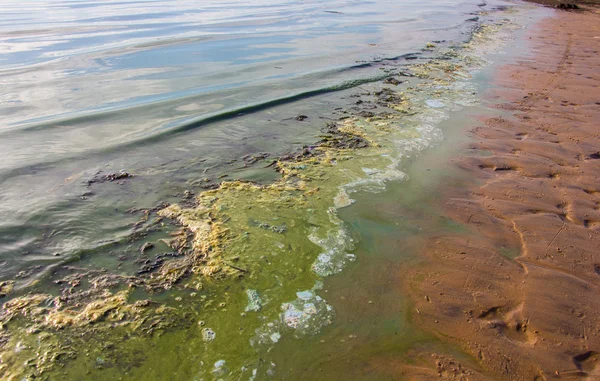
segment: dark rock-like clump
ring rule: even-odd
[[[102,171],[98,171],[92,179],[87,181],[87,185],[90,186],[96,183],[113,182],[130,178],[134,177],[133,175],[127,172],[123,171],[106,174],[102,175]]]

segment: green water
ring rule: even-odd
[[[292,158],[272,155],[247,165],[221,169],[222,181],[216,189],[204,190],[191,186],[192,196],[179,189],[168,198],[172,205],[126,213],[125,206],[116,205],[132,224],[139,220],[132,235],[100,246],[96,251],[109,253],[105,257],[83,252],[72,268],[55,270],[28,289],[19,289],[3,315],[4,337],[10,351],[3,352],[3,369],[9,379],[34,378],[86,380],[331,379],[397,379],[397,366],[421,348],[430,348],[470,361],[466,354],[411,326],[411,303],[402,296],[403,269],[419,264],[417,254],[427,239],[443,233],[466,234],[469,230],[440,213],[439,190],[445,182],[470,181],[463,173],[453,169],[448,159],[457,153],[473,114],[481,111],[477,106],[481,83],[485,82],[486,55],[507,35],[512,35],[516,23],[504,19],[513,13],[492,16],[470,44],[459,47],[432,44],[425,47],[436,59],[421,64],[389,68],[389,74],[405,80],[403,73],[412,75],[400,86],[372,83],[324,97],[315,109],[328,121],[335,121],[335,131],[322,131],[305,156],[297,147]],[[350,110],[357,99],[380,106],[373,116]],[[130,275],[165,251],[172,254],[145,273]],[[77,296],[58,305],[51,298],[66,290]],[[141,249],[146,242],[153,243],[151,249]],[[126,192],[131,180],[120,188]]]

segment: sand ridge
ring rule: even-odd
[[[489,151],[490,156],[467,153],[455,162],[475,178],[468,187],[452,187],[444,192],[444,211],[454,220],[468,227],[471,234],[433,237],[422,254],[424,262],[404,278],[404,290],[414,301],[412,317],[417,325],[445,340],[458,345],[474,359],[473,363],[460,365],[456,360],[431,357],[438,376],[444,379],[496,379],[503,380],[600,379],[600,70],[600,16],[593,12],[557,12],[556,16],[544,21],[530,31],[531,51],[514,64],[503,67],[496,76],[494,89],[489,95],[507,115],[484,119],[473,132],[472,152]],[[428,379],[430,372],[413,371],[414,379]]]

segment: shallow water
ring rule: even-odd
[[[6,216],[0,224],[0,280],[16,280],[11,297],[40,292],[46,313],[67,311],[67,316],[51,314],[54,324],[68,328],[58,331],[32,314],[33,323],[15,316],[14,330],[35,328],[36,335],[20,342],[17,332],[11,338],[17,360],[22,353],[57,352],[61,369],[50,368],[46,372],[65,379],[332,379],[341,373],[355,379],[387,379],[387,372],[358,359],[401,354],[417,345],[443,345],[410,327],[410,310],[393,285],[400,264],[409,261],[427,232],[462,229],[434,212],[430,190],[444,171],[443,154],[432,155],[434,163],[419,158],[424,150],[459,140],[458,127],[442,123],[466,121],[457,115],[476,106],[481,78],[469,78],[499,46],[494,41],[509,40],[526,18],[476,2],[427,4],[389,1],[321,3],[317,2],[205,3],[157,2],[42,2],[29,9],[2,4],[1,36],[0,76],[4,84],[0,107],[6,116],[0,129],[0,211]],[[124,291],[128,303],[79,321],[82,304],[89,303],[77,291],[94,287],[100,278],[111,296]],[[210,258],[184,262],[185,276],[172,282],[157,273],[182,259],[163,256],[173,254],[172,236],[181,224],[195,251]],[[315,146],[326,123],[335,123],[344,133],[370,143],[366,148],[355,149]],[[468,54],[457,49],[481,23],[494,26]],[[140,313],[132,303],[148,299],[160,307]],[[70,328],[88,340],[77,356],[70,347],[78,342]],[[129,172],[133,177],[104,182],[103,174]],[[311,152],[307,158],[287,160],[280,157],[301,152],[306,145]],[[406,82],[398,86],[381,84],[389,76]],[[379,105],[374,117],[365,115],[366,105]],[[68,305],[70,292],[82,297],[80,304]],[[96,293],[90,299],[106,302],[108,295]],[[61,295],[65,307],[59,307],[51,295]],[[385,87],[393,91],[377,95]]]
[[[0,275],[10,276],[32,265],[46,266],[57,261],[55,253],[67,256],[124,233],[123,217],[112,214],[113,206],[150,206],[199,177],[220,176],[221,164],[249,153],[265,152],[280,153],[311,141],[319,127],[317,119],[301,124],[289,122],[298,113],[318,115],[329,106],[294,101],[381,77],[381,61],[420,50],[427,41],[459,37],[469,26],[469,13],[478,10],[477,2],[348,1],[324,2],[311,1],[215,2],[159,1],[137,2],[51,1],[22,6],[22,2],[4,2],[0,7],[0,75],[2,86],[0,93],[0,182],[0,211],[5,217],[1,223],[0,260],[4,260]],[[140,176],[135,187],[81,200],[88,191],[84,184],[101,170],[107,172],[128,171]],[[240,119],[239,114],[253,114]]]

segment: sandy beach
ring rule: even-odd
[[[416,2],[391,0],[353,1],[192,2],[164,0],[40,2],[28,6],[9,0],[0,5],[4,17],[0,22],[0,69],[5,91],[0,94],[4,123],[0,128],[0,211],[0,380],[371,380],[600,380],[600,253],[600,188],[599,75],[600,11],[588,0],[551,9],[518,1]],[[562,5],[554,0],[534,0],[550,6]]]
[[[495,88],[486,97],[495,101],[502,116],[482,119],[471,133],[474,140],[454,162],[473,178],[467,186],[444,188],[441,206],[451,219],[468,227],[469,234],[435,236],[422,252],[423,262],[405,278],[404,291],[412,297],[415,324],[445,341],[457,345],[475,360],[466,364],[454,358],[431,354],[440,379],[496,379],[507,380],[600,379],[600,221],[600,71],[600,16],[596,8],[581,12],[559,12],[527,31],[531,48],[514,63],[500,69],[494,79]],[[432,374],[415,369],[414,378],[427,379]]]

